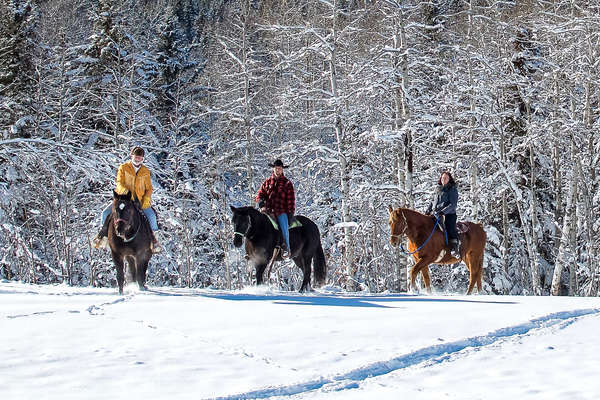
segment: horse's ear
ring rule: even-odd
[[[238,209],[233,206],[231,204],[230,207],[231,211],[235,213],[237,210]]]
[[[118,198],[119,196],[119,195],[114,189],[113,191],[113,198]]]
[[[392,213],[394,209],[393,209],[392,205],[388,205],[388,209],[390,214]]]

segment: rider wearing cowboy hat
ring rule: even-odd
[[[122,164],[118,170],[116,180],[116,187],[115,192],[120,195],[128,193],[127,192],[131,193],[132,200],[137,200],[140,204],[141,208],[148,220],[153,233],[152,251],[156,253],[162,250],[161,246],[156,237],[158,227],[156,215],[151,206],[151,195],[153,191],[149,169],[143,163],[145,153],[143,148],[137,146],[132,149],[130,161]],[[109,217],[112,211],[112,203],[102,212],[102,227],[100,231],[93,241],[94,248],[101,248],[106,246],[106,239],[108,232]]]
[[[273,172],[271,176],[267,178],[261,186],[257,194],[256,199],[259,209],[269,212],[276,216],[285,241],[285,245],[282,253],[282,257],[288,257],[290,248],[289,237],[289,221],[292,217],[295,211],[295,196],[293,184],[284,176],[283,169],[288,167],[279,159],[268,165],[273,168]]]

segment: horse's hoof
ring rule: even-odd
[[[412,287],[408,289],[408,293],[412,295],[419,295],[420,293],[420,292],[419,288],[414,288]]]
[[[307,287],[302,287],[299,291],[299,293],[310,293],[314,292],[314,289],[309,285],[305,286]]]

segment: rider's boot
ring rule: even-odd
[[[108,238],[107,240],[108,233],[108,229],[111,218],[110,215],[109,217],[105,219],[104,223],[101,229],[94,239],[92,240],[92,244],[94,248],[99,249],[106,248],[108,243]]]
[[[284,240],[284,242],[281,245],[281,256],[284,260],[285,259],[289,258],[289,250],[287,245]]]
[[[456,258],[460,258],[459,240],[457,239],[450,239],[449,242],[451,250],[451,255]]]

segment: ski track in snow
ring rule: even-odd
[[[499,329],[482,336],[475,336],[447,343],[443,343],[430,346],[384,361],[374,362],[346,372],[330,376],[293,384],[267,387],[260,389],[218,397],[208,397],[213,400],[260,399],[275,397],[290,397],[311,392],[330,392],[347,390],[359,388],[362,382],[411,367],[416,366],[425,368],[447,362],[462,356],[467,356],[472,352],[489,345],[499,345],[524,335],[530,335],[542,332],[551,328],[562,329],[576,322],[579,318],[595,314],[600,314],[600,309],[580,309],[549,314],[518,325]],[[211,345],[220,348],[219,354],[229,354],[259,359],[264,362],[285,369],[268,358],[248,352],[244,349],[227,347],[215,341],[210,341]],[[104,315],[105,307],[124,303],[131,300],[141,293],[128,294],[113,301],[97,304],[92,304],[83,310],[92,315]],[[27,314],[7,315],[6,318],[11,319],[33,317],[44,315],[52,315],[65,310],[44,310]],[[139,320],[138,322],[149,328],[175,332],[187,337],[185,333],[172,328],[161,327]],[[66,310],[69,313],[81,313],[81,310]],[[207,339],[199,339],[205,342],[209,343]]]
[[[341,374],[300,383],[267,388],[226,396],[210,398],[215,400],[260,399],[274,397],[288,397],[313,391],[332,392],[358,388],[361,382],[413,366],[420,365],[426,367],[449,361],[462,353],[467,353],[489,345],[496,344],[538,331],[555,327],[561,330],[575,322],[578,318],[600,313],[600,309],[583,309],[549,314],[512,327],[501,328],[486,335],[467,338],[448,343],[430,346],[389,360],[372,363]]]

